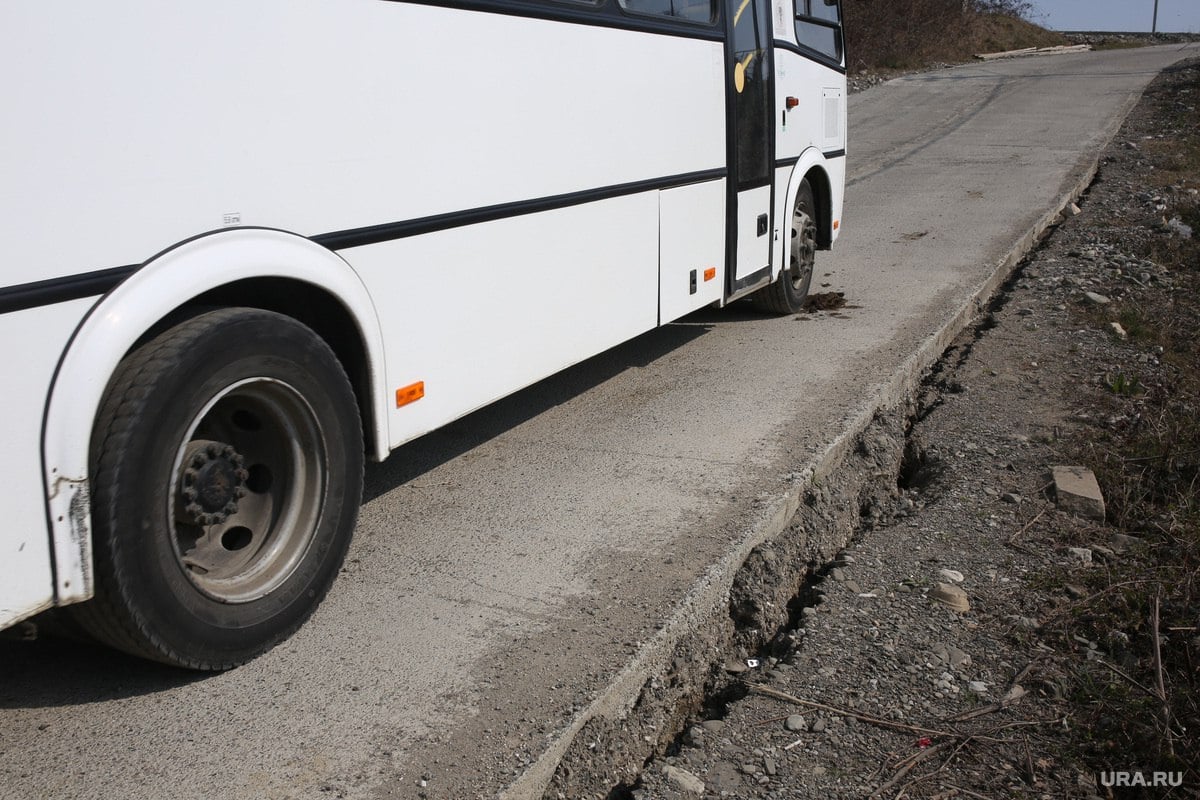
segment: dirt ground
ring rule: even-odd
[[[1112,325],[1169,305],[1187,283],[1144,253],[1187,237],[1189,227],[1173,209],[1196,200],[1200,170],[1162,185],[1154,166],[1200,101],[1200,64],[1170,69],[1153,84],[1104,154],[1096,183],[1015,274],[972,329],[964,332],[933,371],[901,423],[900,443],[863,436],[860,451],[885,451],[900,473],[884,475],[871,492],[854,494],[857,534],[832,563],[817,563],[802,584],[787,586],[788,624],[759,634],[762,647],[734,649],[710,682],[708,696],[635,779],[594,779],[585,787],[559,781],[547,797],[678,798],[1055,797],[1200,797],[1200,766],[1185,759],[1195,752],[1200,720],[1168,719],[1160,732],[1177,757],[1142,742],[1120,741],[1137,729],[1105,724],[1098,712],[1121,716],[1121,707],[1097,705],[1104,689],[1121,688],[1139,709],[1163,694],[1137,676],[1149,626],[1108,627],[1087,613],[1151,541],[1120,518],[1095,519],[1059,508],[1050,475],[1055,465],[1099,466],[1078,461],[1097,431],[1118,428],[1139,412],[1141,388],[1169,381],[1172,368],[1153,339]],[[1155,645],[1190,663],[1200,664],[1200,637],[1196,626],[1153,632]],[[847,324],[828,311],[813,310],[802,324]],[[760,547],[763,575],[787,542]],[[1110,786],[1123,772],[1134,787]]]

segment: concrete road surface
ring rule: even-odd
[[[412,796],[424,774],[431,796],[538,795],[562,748],[584,717],[626,704],[678,635],[720,604],[734,568],[754,544],[771,535],[804,477],[880,406],[899,397],[968,317],[973,300],[996,284],[1012,251],[1084,181],[1098,151],[1155,73],[1198,49],[1172,46],[1007,61],[907,77],[851,98],[850,184],[841,243],[819,260],[814,290],[844,291],[852,309],[818,321],[758,317],[735,309],[701,313],[639,338],[410,445],[368,472],[368,496],[346,568],[323,607],[296,637],[270,654],[227,675],[201,676],[173,672],[80,644],[0,642],[0,798],[290,798]]]

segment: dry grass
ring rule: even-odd
[[[963,0],[845,0],[847,47],[851,71],[863,71],[913,69],[940,62],[960,62],[970,60],[975,53],[1000,51],[1027,47],[1066,44],[1067,40],[1058,34],[1047,31],[1020,18],[1021,2],[976,2],[964,8]]]
[[[1116,380],[1096,390],[1097,424],[1075,443],[1076,457],[1096,470],[1108,503],[1108,524],[1142,540],[1143,544],[1091,573],[1091,601],[1082,604],[1062,629],[1064,643],[1077,634],[1101,643],[1111,662],[1085,662],[1073,668],[1074,701],[1085,713],[1078,726],[1090,735],[1087,757],[1101,769],[1183,769],[1189,786],[1200,784],[1200,225],[1200,198],[1186,190],[1200,185],[1200,63],[1176,71],[1170,90],[1158,85],[1146,94],[1156,111],[1162,137],[1141,148],[1153,166],[1147,183],[1171,195],[1167,214],[1189,220],[1198,233],[1189,240],[1162,230],[1140,244],[1137,254],[1170,269],[1175,288],[1144,292],[1120,312],[1132,344],[1145,353],[1158,353],[1162,366],[1136,391],[1118,391]],[[1114,226],[1107,235],[1120,242],[1123,228]],[[1151,216],[1141,221],[1157,227],[1162,221]],[[1130,386],[1134,376],[1124,376],[1123,386]]]

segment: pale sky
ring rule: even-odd
[[[1034,7],[1033,20],[1039,24],[1056,30],[1115,31],[1150,31],[1156,0],[1030,0]],[[1200,0],[1158,0],[1158,32],[1200,32]]]

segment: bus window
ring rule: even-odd
[[[840,62],[841,56],[840,10],[837,0],[796,0],[797,17],[795,25],[797,40],[801,45],[822,55],[829,59]]]
[[[838,4],[827,0],[808,0],[808,9],[807,16],[836,24],[840,22],[840,16]],[[797,6],[801,5],[798,1]]]
[[[694,22],[711,23],[715,17],[715,0],[618,0],[621,8],[636,13],[666,16]]]

